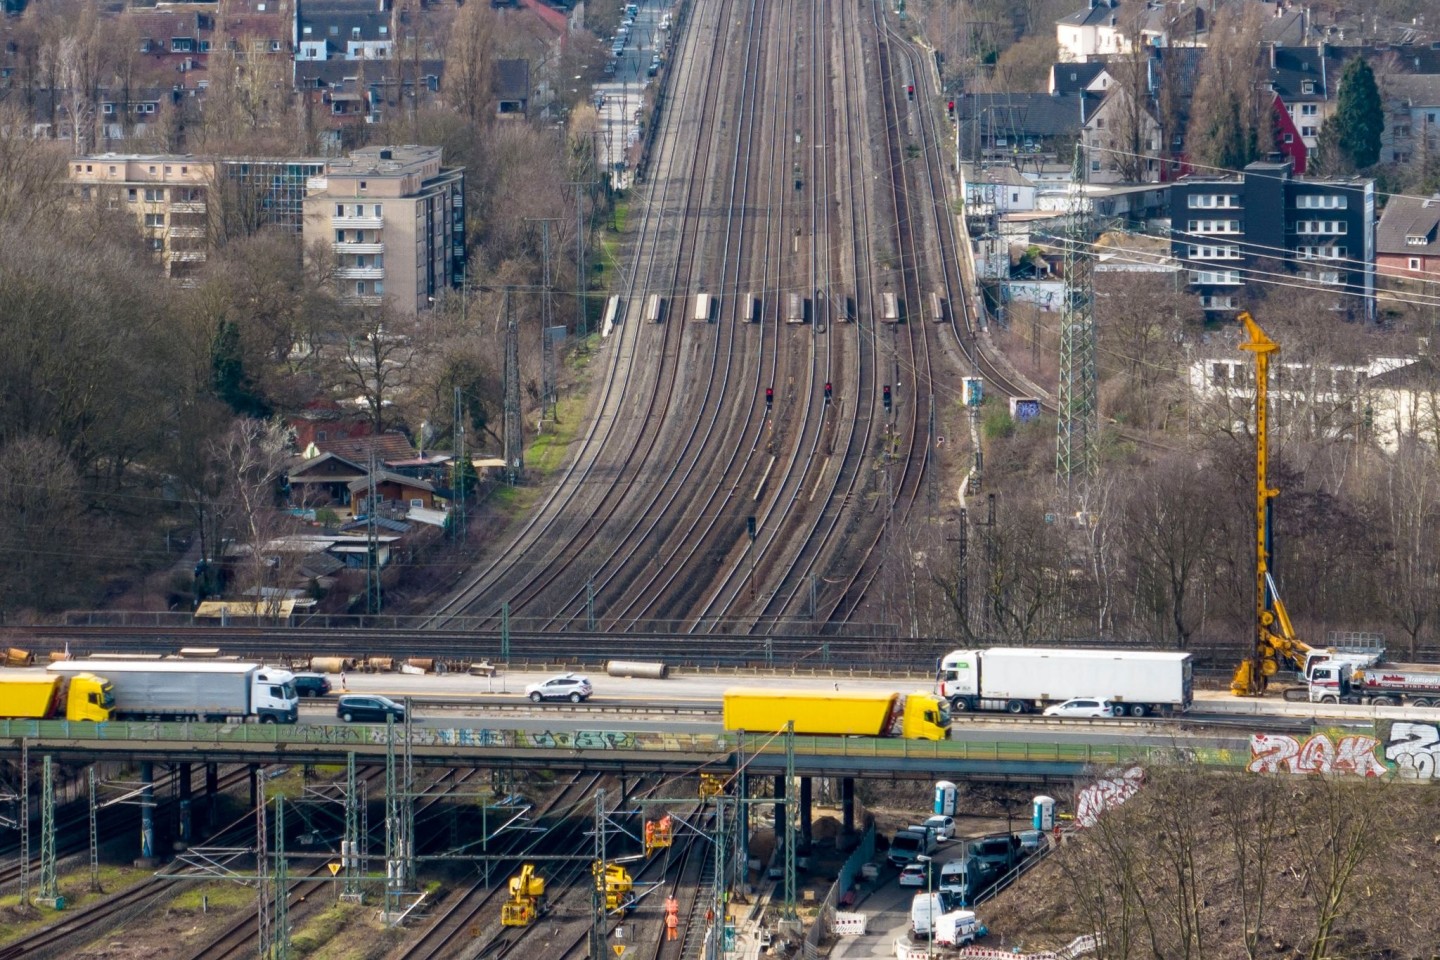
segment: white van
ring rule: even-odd
[[[966,882],[966,868],[965,861],[962,857],[945,863],[940,869],[937,888],[957,898],[964,896]]]
[[[918,893],[913,897],[910,917],[912,935],[916,937],[928,937],[933,916],[937,924],[953,905],[949,896],[942,891],[927,893]]]

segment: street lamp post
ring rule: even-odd
[[[927,932],[927,960],[934,960],[934,938],[936,919],[932,880],[933,876],[932,871],[933,857],[923,854],[917,854],[917,861],[925,864],[926,872],[926,900]]]

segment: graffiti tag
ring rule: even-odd
[[[1335,774],[1366,777],[1379,777],[1387,774],[1387,768],[1376,754],[1380,742],[1374,737],[1363,735],[1347,735],[1335,740],[1322,732],[1301,740],[1288,734],[1253,734],[1251,740],[1251,758],[1246,768],[1248,772],[1261,773]]]
[[[1386,759],[1394,763],[1396,775],[1406,779],[1440,779],[1440,733],[1435,724],[1403,722],[1395,722],[1391,727],[1389,740],[1384,752]]]
[[[1104,811],[1122,804],[1139,790],[1144,781],[1144,770],[1138,766],[1122,771],[1115,771],[1077,792],[1075,820],[1082,827],[1092,827]]]

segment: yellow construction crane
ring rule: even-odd
[[[509,884],[510,899],[502,905],[501,926],[523,927],[532,924],[545,909],[546,882],[543,877],[537,875],[533,864],[525,863],[518,874],[510,879]]]
[[[1270,573],[1270,502],[1279,492],[1268,485],[1268,371],[1270,355],[1279,351],[1279,345],[1268,337],[1247,311],[1238,315],[1250,338],[1239,347],[1255,354],[1256,376],[1255,424],[1256,434],[1256,635],[1253,653],[1238,665],[1232,679],[1231,692],[1237,696],[1259,696],[1264,694],[1270,677],[1278,672],[1282,658],[1304,673],[1308,654],[1313,649],[1296,636],[1285,607],[1279,596]]]

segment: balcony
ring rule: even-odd
[[[207,256],[206,251],[190,250],[173,250],[168,253],[167,258],[171,262],[202,262],[206,260]]]
[[[171,213],[182,213],[203,214],[207,212],[207,203],[203,201],[192,201],[188,202],[175,202],[171,203],[169,209]]]
[[[352,305],[373,306],[382,306],[384,302],[383,296],[361,295],[363,296],[349,295],[341,295],[340,300],[344,303]]]
[[[168,229],[168,236],[171,238],[204,238],[207,230],[203,227],[173,226]]]
[[[383,216],[337,216],[331,216],[331,223],[334,228],[382,229],[384,225]]]
[[[370,279],[383,280],[385,276],[385,271],[383,267],[342,267],[336,269],[335,276],[341,279]]]
[[[334,250],[337,254],[384,254],[386,245],[382,242],[347,242],[333,244]]]

